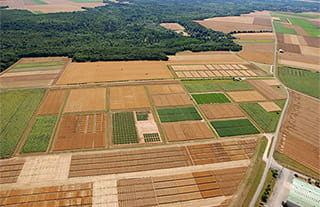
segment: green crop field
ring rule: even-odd
[[[193,94],[192,96],[198,104],[204,104],[221,103],[227,103],[231,101],[223,94],[221,93],[211,93],[209,94]]]
[[[24,131],[27,126],[29,121],[36,109],[39,104],[44,92],[44,89],[29,89],[27,90],[22,90],[4,91],[0,93],[0,118],[0,154],[0,158],[10,157],[14,151],[19,140]]]
[[[232,120],[212,121],[211,123],[212,125],[216,130],[219,135],[223,137],[226,136],[246,135],[249,134],[256,134],[260,132],[256,129],[256,128],[249,120],[245,119],[240,119],[238,120]]]
[[[297,32],[293,29],[285,28],[281,23],[277,22],[273,22],[275,29],[277,33],[290,34],[297,34]]]
[[[138,121],[148,120],[148,112],[136,112],[136,116]]]
[[[277,124],[281,114],[281,112],[268,112],[262,107],[257,103],[244,103],[239,105],[256,121],[256,123],[266,132],[274,132],[276,128]]]
[[[159,109],[157,110],[160,118],[161,122],[172,122],[190,120],[202,120],[202,118],[194,107],[185,107],[183,108],[167,108]]]
[[[49,4],[41,0],[31,0],[35,3],[41,5],[46,5]]]
[[[144,140],[146,143],[151,142],[160,142],[160,138],[158,133],[150,133],[148,134],[143,134],[144,138]]]
[[[311,18],[320,18],[320,15],[313,14],[307,13],[301,13],[285,12],[278,12],[274,14],[276,15],[275,16],[281,15],[292,16],[300,17]]]
[[[27,138],[26,142],[23,147],[22,152],[44,152],[46,151],[53,131],[57,118],[57,116],[53,115],[51,116],[41,116],[37,117],[36,121],[32,129]]]
[[[242,81],[235,81],[229,80],[231,81],[219,81],[218,83],[220,87],[224,90],[228,91],[239,90],[250,90],[254,88],[246,82]]]
[[[320,78],[320,73],[291,67],[281,66],[280,66],[278,70],[278,75],[281,81],[288,87],[314,97],[320,98],[320,88],[319,84]]]
[[[120,112],[122,113],[117,113],[113,114],[112,118],[113,130],[113,144],[123,144],[138,143],[138,138],[136,129],[135,124],[134,116],[133,112]]]
[[[187,91],[192,93],[193,92],[204,92],[219,91],[219,88],[215,82],[211,81],[183,81],[184,86],[186,87]]]

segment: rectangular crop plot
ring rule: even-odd
[[[200,105],[200,108],[201,110],[205,115],[208,119],[215,119],[234,118],[238,118],[245,117],[245,114],[241,111],[237,105],[233,104],[210,104],[206,105]]]
[[[206,92],[219,91],[219,87],[217,86],[215,82],[209,81],[183,81],[183,83],[185,86],[188,92]]]
[[[159,134],[160,133],[146,133],[148,134],[143,134],[144,138],[144,140],[146,143],[155,142],[160,142],[161,140]]]
[[[89,89],[81,89],[71,90],[70,94],[67,101],[66,105],[64,108],[64,112],[73,112],[92,111],[96,111],[105,110],[106,106],[106,89],[104,88],[91,88]]]
[[[267,99],[261,95],[261,94],[256,91],[234,91],[230,92],[227,92],[228,96],[229,96],[236,102],[246,102],[263,101]]]
[[[27,138],[27,140],[23,147],[22,152],[45,152],[47,149],[55,124],[56,124],[57,116],[53,115],[49,116],[41,116],[37,117],[36,121],[32,129]]]
[[[247,83],[242,81],[241,82],[237,81],[220,81],[222,82],[218,82],[218,84],[223,90],[228,91],[233,91],[246,90],[250,90],[254,88]]]
[[[208,94],[193,94],[192,96],[198,104],[205,104],[222,103],[227,103],[231,101],[223,94],[221,93],[210,93]]]
[[[238,120],[230,120],[216,121],[212,121],[211,123],[214,128],[215,128],[219,135],[223,137],[226,136],[246,135],[247,134],[258,134],[259,132],[256,128],[249,120],[245,119],[240,119]]]
[[[120,112],[122,113],[117,113],[113,114],[112,118],[113,134],[113,144],[125,144],[138,143],[138,137],[135,125],[134,115],[133,112]]]
[[[45,115],[54,114],[58,114],[62,106],[65,99],[66,94],[66,90],[53,90],[49,91],[42,104],[38,112],[39,115]]]
[[[277,111],[281,111],[281,109],[276,103],[272,102],[259,102],[259,105],[264,108],[267,112]]]
[[[193,104],[192,101],[188,95],[184,94],[170,94],[166,95],[153,95],[152,97],[154,104],[156,107],[173,106],[182,106],[191,105]]]
[[[160,118],[161,122],[174,122],[178,121],[195,120],[202,120],[202,118],[194,107],[186,107],[182,108],[169,108],[159,109],[157,110]]]
[[[151,85],[147,87],[152,95],[165,94],[171,94],[180,93],[184,93],[184,90],[182,86],[178,84],[174,84],[170,85]]]
[[[94,114],[64,114],[60,122],[60,126],[54,141],[53,151],[71,150],[80,149],[87,149],[100,148],[105,146],[104,133],[105,132],[104,115],[103,113],[96,113]]]
[[[191,121],[187,122],[183,122],[165,123],[163,125],[165,131],[168,139],[168,141],[182,141],[199,139],[203,139],[214,138],[215,136],[211,129],[209,127],[205,122],[197,121]]]
[[[111,87],[110,90],[110,106],[112,110],[121,109],[145,108],[151,107],[150,106],[150,104],[144,86],[125,86],[123,87]]]

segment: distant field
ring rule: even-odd
[[[15,69],[25,68],[40,67],[50,66],[63,65],[66,63],[64,62],[60,62],[57,61],[53,62],[44,62],[34,63],[18,64],[16,67],[15,65]]]
[[[249,90],[254,89],[253,87],[246,82],[242,81],[241,82],[239,81],[220,81],[222,82],[218,82],[219,86],[224,90],[228,91],[239,90]]]
[[[278,75],[282,82],[288,87],[314,97],[320,98],[320,89],[319,85],[320,77],[320,73],[307,70],[290,67],[284,66],[279,66],[278,73]]]
[[[133,112],[120,112],[122,113],[117,113],[113,114],[112,118],[113,134],[113,144],[123,144],[138,143],[138,137],[135,125],[134,115]]]
[[[206,92],[215,91],[219,91],[219,88],[215,82],[209,81],[184,81],[182,82],[186,88],[188,92]]]
[[[277,12],[277,14],[286,15],[301,17],[312,18],[320,18],[320,15],[313,14],[307,13],[301,13],[285,12]]]
[[[193,107],[186,107],[182,108],[167,108],[159,109],[157,110],[160,118],[161,122],[173,122],[177,121],[194,120],[202,120],[201,116],[198,114],[197,110]]]
[[[281,23],[277,22],[273,22],[275,29],[277,33],[290,34],[297,34],[297,32],[293,29],[285,28]]]
[[[250,115],[265,132],[271,132],[275,131],[277,124],[281,114],[281,112],[268,112],[263,109],[258,103],[244,103],[239,105]]]
[[[236,40],[236,42],[241,43],[265,43],[274,42],[274,40]]]
[[[216,130],[220,136],[234,136],[238,135],[255,134],[259,133],[259,132],[256,128],[249,120],[245,119],[241,119],[237,120],[230,120],[216,121],[212,121],[211,123],[212,125]]]
[[[39,116],[36,121],[30,133],[27,138],[27,140],[23,147],[22,152],[45,152],[47,149],[57,118],[58,117],[54,115],[52,116]]]
[[[104,0],[71,0],[71,1],[79,3],[90,2],[101,2]]]
[[[41,89],[30,89],[26,90],[5,91],[0,93],[0,118],[1,116],[0,123],[0,158],[10,157],[14,151],[18,142],[20,137],[27,126],[30,119],[39,104],[43,94],[45,90]]]
[[[221,93],[212,93],[210,94],[193,94],[192,96],[198,104],[204,104],[221,103],[227,103],[231,101],[223,94]]]
[[[31,0],[35,3],[41,5],[46,5],[49,4],[41,0]]]

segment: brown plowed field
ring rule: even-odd
[[[278,86],[282,84],[278,81],[274,79],[270,79],[268,80],[264,80],[262,81],[268,85],[273,86]]]
[[[181,206],[177,203],[188,201],[197,201],[200,206],[203,199],[211,198],[221,196],[231,196],[236,190],[245,173],[247,168],[243,167],[244,168],[233,168],[224,170],[204,171],[166,176],[139,178],[124,179],[118,180],[117,184],[119,207],[135,207],[164,205],[177,206]]]
[[[177,84],[175,85],[151,85],[147,87],[152,95],[165,94],[171,94],[180,93],[184,93],[184,90],[182,86]]]
[[[315,57],[320,58],[320,48],[307,46],[300,46],[301,52],[304,55],[317,56]]]
[[[154,104],[156,107],[173,106],[182,106],[191,105],[193,104],[191,99],[188,95],[184,94],[170,94],[166,95],[153,95],[152,97]]]
[[[307,42],[308,46],[313,47],[318,47],[319,49],[320,45],[320,41],[319,38],[312,37],[306,36],[304,36],[305,41]]]
[[[106,89],[104,88],[92,88],[88,89],[79,89],[71,90],[71,91],[66,104],[64,108],[64,112],[73,112],[90,111],[94,111],[105,110],[106,108]]]
[[[315,56],[310,56],[301,54],[293,53],[289,53],[288,52],[280,54],[280,59],[279,63],[282,64],[300,68],[305,68],[315,70],[320,70],[320,62],[319,57]]]
[[[311,169],[320,174],[320,130],[319,126],[320,118],[320,103],[319,99],[313,98],[291,91],[290,92],[290,100],[288,108],[280,130],[279,138],[280,138],[277,144],[277,150],[285,155]]]
[[[40,67],[39,70],[35,71],[18,72],[12,72],[8,71],[8,72],[3,74],[3,75],[0,76],[3,77],[9,77],[26,76],[31,76],[36,75],[36,76],[40,75],[57,74],[62,70],[60,69],[55,69],[49,70],[45,70],[45,67]],[[57,67],[62,67],[60,66],[59,66]]]
[[[296,35],[288,34],[284,34],[284,43],[289,44],[301,45],[300,44],[298,37],[300,36]]]
[[[110,90],[110,106],[112,110],[121,109],[144,108],[146,108],[150,107],[150,105],[146,91],[144,87],[145,86],[125,86],[123,87],[111,87]]]
[[[101,148],[105,146],[104,131],[105,133],[105,119],[103,113],[97,113],[95,114],[85,114],[87,115],[79,114],[64,114],[60,122],[58,131],[56,136],[54,140],[53,151],[73,150],[78,149],[86,149]]]
[[[39,115],[58,114],[64,102],[66,94],[66,90],[51,90],[47,95],[44,100],[38,112]]]
[[[92,206],[93,187],[92,183],[86,183],[84,184],[78,184],[66,185],[35,188],[20,190],[13,190],[1,192],[0,197],[0,201],[1,205],[10,207],[25,206]]]
[[[244,113],[240,110],[238,106],[234,104],[210,104],[206,105],[200,105],[200,108],[201,110],[205,115],[208,119],[219,119],[234,118],[238,118],[245,117]]]
[[[48,79],[50,80],[45,80],[27,81],[16,81],[4,82],[0,81],[0,88],[6,89],[7,88],[31,88],[46,87],[50,86],[53,82],[53,80]]]
[[[174,71],[179,71],[192,70],[190,71],[199,70],[208,70],[208,68],[204,65],[173,65],[171,66]]]
[[[56,74],[49,74],[33,75],[20,76],[10,77],[0,77],[0,82],[10,82],[25,81],[29,81],[46,80],[50,80],[54,79],[58,77],[58,74],[54,73]]]
[[[266,84],[263,80],[247,80],[247,82],[256,88],[266,97],[271,100],[277,100],[286,99],[286,95],[281,93],[282,92],[278,91],[270,86],[271,85]]]
[[[282,49],[286,52],[296,53],[301,54],[301,50],[299,45],[292,44],[280,43],[278,44],[278,48]]]
[[[272,43],[240,43],[243,47],[243,49],[239,54],[244,58],[247,60],[256,62],[268,64],[272,64],[273,63],[274,51],[274,43],[270,42]]]
[[[129,62],[97,62],[75,63],[70,63],[66,68],[60,78],[58,79],[57,84],[85,83],[100,82],[112,81],[129,80],[161,79],[168,78],[173,78],[165,62],[157,61],[131,61]]]
[[[278,43],[284,43],[285,40],[284,35],[285,34],[280,33],[276,33]]]
[[[149,149],[127,150],[127,151],[99,153],[79,155],[72,155],[71,166],[70,165],[69,177],[73,177],[92,176],[109,174],[134,172],[181,167],[194,165],[198,165],[223,162],[234,160],[241,160],[250,158],[255,150],[256,140],[251,138],[250,140],[232,141],[228,141],[210,144],[204,144],[176,147],[168,147]]]
[[[227,92],[228,96],[229,96],[236,102],[251,102],[262,101],[267,100],[261,94],[256,91],[234,91],[230,92]]]
[[[203,139],[214,138],[215,136],[211,129],[209,127],[205,122],[199,121],[187,121],[189,122],[184,122],[164,123],[162,124],[166,134],[168,141],[173,141],[171,142],[178,141],[183,141],[199,139]]]
[[[18,176],[19,176],[22,169],[25,161],[20,159],[21,160],[0,160],[0,184],[15,183],[17,180]],[[0,203],[1,204],[3,202],[0,202]],[[0,199],[1,200],[1,197]]]
[[[253,23],[254,25],[258,25],[272,27],[271,20],[271,18],[267,18],[255,17]]]
[[[259,102],[259,105],[264,108],[267,112],[276,111],[281,111],[281,109],[276,103],[272,102]]]
[[[273,40],[275,39],[274,34],[274,33],[269,32],[271,33],[242,33],[232,35],[239,39],[242,40]]]

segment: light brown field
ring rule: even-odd
[[[300,43],[299,39],[297,38],[300,36],[296,35],[288,34],[284,34],[284,43],[290,44],[294,44],[299,45]]]
[[[2,174],[2,176],[0,178],[0,184],[4,184],[13,183],[17,182],[17,180],[20,174],[25,162],[25,160],[4,159],[3,159],[1,159],[0,162],[0,171]],[[1,205],[3,204],[1,200],[1,197],[3,196],[0,196],[0,201]],[[0,193],[0,195],[3,195],[1,192]]]
[[[247,60],[266,64],[273,64],[274,58],[274,43],[270,42],[272,43],[239,43],[243,46],[243,50],[238,54]]]
[[[238,118],[245,117],[244,113],[240,110],[238,106],[234,104],[210,104],[206,105],[200,105],[200,108],[201,110],[205,115],[208,119],[217,119],[234,118]]]
[[[273,40],[275,39],[274,34],[274,33],[269,32],[267,33],[242,33],[232,35],[239,39],[242,40]]]
[[[173,78],[167,67],[166,62],[160,61],[131,61],[129,62],[96,62],[76,63],[72,63],[68,64],[68,65],[58,81],[57,80],[57,84],[85,83],[110,81],[133,80],[156,79]]]
[[[153,95],[152,98],[155,106],[159,107],[170,106],[181,106],[192,105],[192,101],[190,97],[186,94],[169,94],[167,95]]]
[[[259,102],[259,105],[264,108],[267,112],[277,111],[281,111],[281,109],[276,103],[272,102]]]
[[[159,25],[167,29],[175,31],[177,33],[181,34],[185,36],[190,36],[189,34],[185,32],[185,28],[181,25],[178,23],[162,23]]]
[[[320,71],[320,60],[319,56],[312,56],[300,54],[286,52],[282,54],[280,54],[280,58],[279,63],[285,65],[301,68],[309,69],[313,70]]]
[[[274,79],[269,79],[271,80],[264,80],[262,81],[268,85],[273,86],[277,86],[282,84],[278,81]]]
[[[229,96],[236,102],[246,102],[263,101],[267,99],[261,95],[261,94],[256,91],[234,91],[230,92],[227,92],[228,96]]]
[[[174,71],[178,71],[191,70],[191,71],[194,70],[208,70],[208,68],[204,65],[171,65],[171,66]]]
[[[152,85],[148,86],[149,91],[152,95],[167,94],[184,93],[184,90],[182,86],[177,84],[173,85]]]
[[[69,58],[67,57],[38,57],[34,58],[21,58],[20,62],[18,63],[21,64],[34,63],[51,62],[60,62],[60,61],[64,62],[68,62],[69,60]]]
[[[22,81],[14,81],[6,82],[0,81],[0,88],[3,89],[20,88],[35,88],[42,87],[46,87],[51,86],[54,80],[48,79],[50,80],[40,80]]]
[[[277,100],[286,99],[286,95],[275,89],[271,86],[267,84],[262,80],[247,80],[248,83],[252,85],[252,86],[256,88],[266,97],[271,100]]]
[[[38,112],[38,114],[42,115],[53,114],[58,114],[64,102],[67,90],[50,90],[44,100]]]
[[[106,4],[99,2],[95,2],[91,3],[85,2],[79,2],[79,3],[66,0],[43,0],[48,4],[44,5],[40,5],[35,3],[31,0],[5,0],[0,2],[0,5],[8,5],[10,10],[11,9],[19,9],[33,11],[40,11],[44,13],[66,12],[79,11],[85,11],[81,7],[93,8],[98,6],[102,6]]]
[[[64,108],[64,112],[73,112],[90,111],[94,111],[105,110],[106,108],[106,89],[104,88],[92,88],[88,89],[79,89],[71,90],[71,91],[66,104]]]
[[[123,109],[146,108],[150,107],[150,105],[146,91],[144,87],[145,86],[125,86],[123,87],[111,87],[110,90],[110,107],[112,110]]]
[[[280,130],[279,139],[277,146],[277,150],[285,155],[311,169],[318,173],[320,172],[320,130],[319,126],[320,118],[320,103],[319,99],[309,97],[296,92],[290,91],[290,100],[288,108]]]
[[[320,48],[307,46],[300,46],[301,52],[303,55],[316,56],[318,58],[320,58]]]
[[[186,122],[162,123],[164,129],[167,136],[168,141],[184,141],[197,139],[201,139],[214,138],[215,136],[211,129],[208,126],[205,122],[199,121],[188,121]]]
[[[18,72],[10,72],[4,73],[4,74],[0,76],[2,77],[10,77],[27,76],[33,76],[42,75],[57,74],[62,70],[60,69],[56,70],[52,70],[34,71]]]

